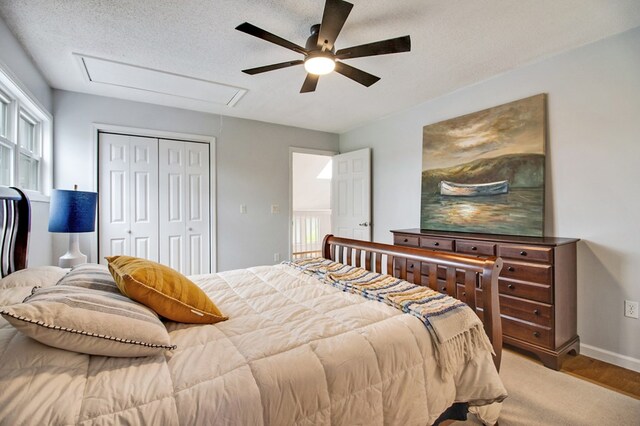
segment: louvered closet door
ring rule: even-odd
[[[160,139],[159,144],[159,176],[160,262],[188,275],[210,272],[210,229],[209,220],[210,216],[209,187],[209,144],[204,144]]]
[[[158,150],[157,139],[113,134],[101,133],[99,137],[99,250],[100,262],[104,263],[104,256],[124,254],[158,261],[158,180]]]

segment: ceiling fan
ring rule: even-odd
[[[343,60],[369,56],[406,52],[410,51],[411,46],[410,35],[336,50],[334,44],[354,4],[341,0],[326,0],[321,24],[316,24],[311,27],[311,34],[307,40],[304,48],[294,43],[246,22],[235,28],[240,31],[286,48],[304,55],[303,59],[295,60],[243,70],[243,72],[252,75],[303,64],[308,74],[299,93],[314,92],[320,76],[335,71],[363,85],[368,87],[377,82],[380,78],[354,67],[344,64]]]

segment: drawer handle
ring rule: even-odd
[[[434,245],[435,246],[439,246],[439,242],[435,242]]]
[[[476,246],[472,246],[471,249],[472,251],[476,251],[477,249],[477,247]]]
[[[536,315],[540,315],[540,311],[538,309],[534,309],[533,313]]]
[[[442,287],[441,289],[442,291],[446,291],[446,287]]]
[[[509,289],[513,289],[516,287],[512,284],[508,284],[507,286]]]
[[[415,265],[411,264],[409,265],[409,269],[412,269],[414,266]]]
[[[462,292],[462,296],[466,296],[466,292]]]
[[[405,243],[409,241],[408,240],[406,237],[404,240]]]
[[[520,255],[525,256],[527,255],[527,252],[526,251],[522,251],[521,250]]]
[[[534,331],[533,334],[533,336],[537,338],[538,337],[540,337],[540,333],[538,331]]]
[[[515,271],[515,268],[511,266],[508,266],[507,270],[510,272],[511,272]]]

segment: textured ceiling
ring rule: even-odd
[[[322,0],[0,0],[0,13],[54,88],[136,100],[339,133],[543,57],[604,38],[640,25],[640,0],[351,0],[355,5],[336,43],[341,48],[409,34],[412,39],[412,53],[354,59],[346,62],[383,79],[368,89],[336,73],[321,77],[316,93],[298,94],[305,75],[300,66],[249,77],[239,70],[300,58],[296,53],[234,30],[238,24],[247,21],[303,46],[310,26],[320,21],[324,4]],[[92,86],[85,80],[74,52],[245,88],[249,91],[233,108],[123,88]]]

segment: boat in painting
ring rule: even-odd
[[[461,184],[442,180],[440,183],[440,194],[450,196],[464,196],[468,197],[475,196],[486,196],[504,194],[508,193],[509,189],[509,184],[508,180],[478,184]]]

